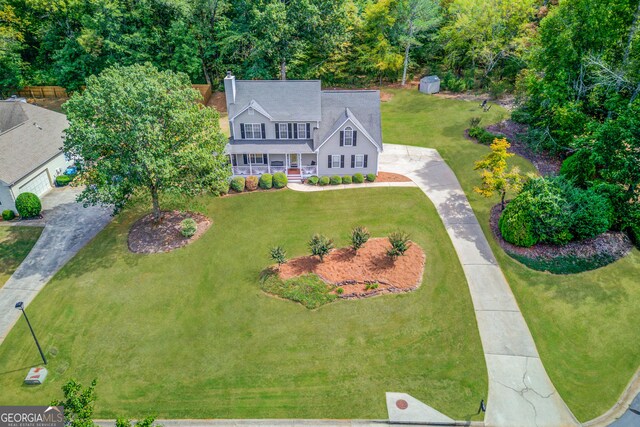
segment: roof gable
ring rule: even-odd
[[[346,125],[350,123],[360,131],[362,135],[364,135],[369,142],[375,146],[378,152],[380,152],[381,148],[378,144],[362,125],[348,108],[345,108],[345,112],[338,118],[331,129],[332,129],[320,143],[316,150],[318,150],[337,132],[341,129],[343,129]]]
[[[250,103],[236,113],[229,120],[233,121],[234,119],[244,112],[251,108],[261,114],[267,118],[272,121],[274,120],[272,116],[259,104],[254,100],[251,100]]]

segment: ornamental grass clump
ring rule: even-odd
[[[279,246],[275,246],[270,249],[270,256],[272,260],[276,262],[279,266],[287,262],[286,256],[286,252],[285,249],[281,246],[277,245]]]
[[[409,235],[405,232],[397,232],[391,233],[388,237],[389,242],[392,246],[387,251],[387,255],[394,260],[398,257],[404,255],[407,250],[409,249],[410,245]]]
[[[368,232],[367,228],[360,226],[353,228],[350,236],[351,244],[351,248],[356,252],[368,241],[370,237],[370,233]]]
[[[313,256],[318,256],[321,262],[323,262],[324,258],[334,247],[333,240],[323,235],[319,234],[314,234],[308,243],[309,248]]]
[[[191,218],[187,218],[183,220],[182,220],[180,224],[180,229],[181,233],[185,238],[189,238],[196,234],[197,228],[197,224],[195,220]]]

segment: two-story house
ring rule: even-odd
[[[230,157],[234,176],[259,175],[266,173],[284,172],[293,180],[315,175],[320,176],[378,173],[378,156],[383,148],[381,130],[380,103],[379,90],[321,90],[321,82],[317,80],[237,80],[229,72],[224,80],[227,107],[230,129],[230,139],[225,151]]]

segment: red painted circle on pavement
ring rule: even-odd
[[[408,402],[402,399],[396,401],[396,405],[398,409],[403,410],[407,409],[408,407]]]

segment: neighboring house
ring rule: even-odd
[[[8,209],[15,210],[15,199],[20,193],[29,192],[41,196],[51,189],[56,176],[64,172],[69,163],[61,150],[63,143],[62,137],[63,131],[68,125],[65,115],[23,102],[9,100],[0,102],[0,211]]]
[[[379,90],[321,90],[320,80],[301,81],[297,80],[237,80],[229,72],[224,81],[231,136],[225,152],[230,156],[234,175],[260,175],[264,173],[286,172],[291,180],[315,175],[322,176],[378,173],[378,156],[383,148],[381,130],[380,101]]]

